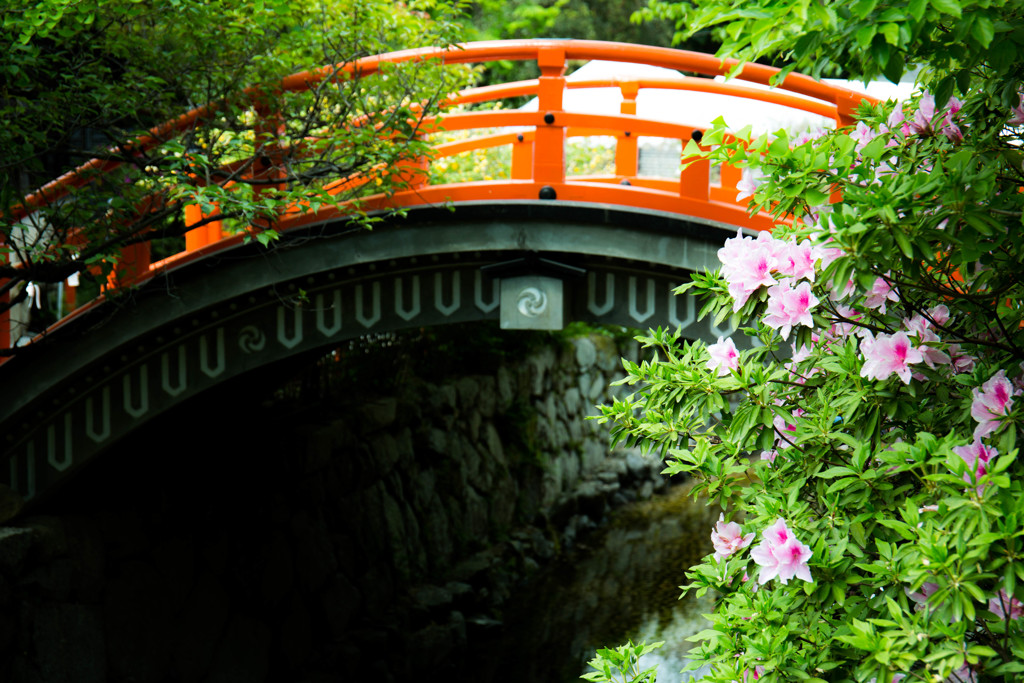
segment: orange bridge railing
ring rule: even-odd
[[[713,77],[726,74],[735,64],[706,54],[647,46],[579,40],[524,40],[474,43],[446,48],[423,48],[368,57],[340,68],[365,79],[386,64],[435,58],[449,64],[482,63],[500,60],[534,60],[540,69],[539,79],[468,89],[447,102],[452,107],[473,105],[474,110],[450,112],[425,122],[428,129],[465,132],[466,139],[437,143],[432,157],[409,160],[408,187],[389,195],[369,196],[360,200],[361,210],[385,210],[399,207],[546,199],[628,207],[687,216],[723,224],[758,229],[771,228],[769,215],[748,215],[746,201],[736,201],[740,169],[726,165],[712,171],[706,160],[679,159],[689,164],[675,178],[640,175],[638,165],[639,137],[670,138],[686,144],[702,126],[643,118],[637,115],[637,95],[647,89],[701,92],[732,96],[740,106],[749,101],[769,103],[831,119],[838,127],[852,124],[852,113],[867,96],[791,73],[777,89],[763,88],[778,69],[748,63],[739,75],[726,83]],[[119,267],[118,284],[135,284],[201,257],[239,244],[247,233],[227,234],[219,221],[211,221],[185,234],[185,250],[153,263],[146,241],[127,248]],[[506,177],[438,184],[432,167],[455,155],[499,147],[512,148]],[[564,77],[568,61],[602,60],[650,65],[698,75],[660,78],[629,77],[573,81]],[[610,174],[567,176],[566,140],[594,136],[614,139],[614,166]],[[97,158],[39,190],[24,201],[20,218],[88,183],[98,173],[113,173],[122,162]],[[564,100],[568,90],[617,87],[621,98],[618,115],[566,111]],[[202,122],[213,110],[205,106],[159,126],[135,143],[138,149],[152,148]],[[331,207],[312,212],[298,205],[282,214],[274,228],[280,232],[344,215],[344,208]],[[301,91],[338,72],[338,65],[288,76],[280,85],[284,91]],[[500,104],[511,97],[536,96],[537,111],[503,109]],[[204,220],[199,205],[181,205],[187,226]],[[10,323],[7,313],[0,315],[0,348],[11,346]],[[352,188],[353,180],[338,181],[337,190]],[[73,311],[68,320],[96,302]]]

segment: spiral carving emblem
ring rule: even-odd
[[[266,337],[260,329],[252,325],[250,325],[243,328],[239,333],[238,342],[240,349],[247,354],[255,353],[263,350],[266,344]]]
[[[548,306],[548,298],[545,292],[539,288],[535,287],[529,287],[522,290],[517,297],[517,309],[523,316],[533,318],[540,316],[545,312]]]

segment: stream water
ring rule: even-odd
[[[718,513],[688,496],[685,486],[678,486],[651,500],[631,504],[614,512],[608,525],[588,536],[562,558],[544,570],[510,601],[503,619],[503,626],[474,650],[481,656],[474,681],[500,683],[570,683],[591,669],[585,665],[598,648],[618,646],[628,640],[665,641],[665,646],[644,658],[643,666],[659,665],[658,681],[668,683],[689,680],[689,674],[681,674],[691,644],[685,639],[703,629],[707,622],[700,616],[712,609],[711,597],[679,599],[686,569],[712,550],[710,532]]]

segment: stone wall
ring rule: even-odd
[[[495,360],[489,370],[433,382],[411,374],[387,384],[395,389],[385,394],[363,385],[320,402],[268,400],[266,376],[195,401],[188,409],[166,418],[87,471],[53,503],[0,527],[0,680],[17,682],[244,681],[412,680],[427,667],[436,675],[461,676],[459,651],[500,622],[502,606],[518,583],[601,521],[609,506],[650,495],[663,485],[659,464],[627,451],[609,452],[607,431],[586,417],[611,396],[610,382],[620,373],[620,354],[637,356],[636,344],[597,335],[546,345],[524,358]]]

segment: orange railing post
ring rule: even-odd
[[[615,167],[617,176],[634,177],[638,174],[638,136],[627,130],[617,134]],[[623,99],[620,108],[621,114],[628,116],[635,116],[637,112],[637,98],[640,84],[635,81],[624,81],[619,84]]]
[[[533,173],[534,142],[531,135],[527,136],[521,133],[516,136],[516,140],[512,145],[511,179],[516,180],[531,180]]]
[[[563,113],[563,95],[565,87],[565,48],[545,46],[538,49],[537,62],[541,72],[538,89],[538,110],[543,116],[544,124],[537,127],[535,136],[533,154],[533,180],[538,183],[553,184],[562,184],[565,180],[565,153],[566,127],[559,121]]]
[[[730,201],[734,201],[736,194],[738,194],[737,186],[742,178],[742,169],[732,164],[723,163],[720,167],[720,179],[719,184],[721,193]]]
[[[430,182],[429,171],[430,161],[426,156],[421,155],[405,159],[396,164],[396,168],[399,180],[405,187],[405,189],[416,190],[426,187]],[[417,136],[416,140],[421,139]]]
[[[186,252],[196,251],[206,245],[215,243],[223,237],[223,226],[222,221],[218,220],[204,224],[185,232]],[[184,208],[184,218],[186,225],[195,225],[208,217],[203,211],[199,204],[187,204]],[[214,204],[214,212],[219,211]]]
[[[710,161],[695,157],[689,157],[684,154],[681,161],[685,166],[680,173],[680,196],[707,202],[709,197]]]
[[[116,288],[130,283],[148,273],[151,260],[149,242],[140,242],[121,248],[119,259],[107,277],[107,288]]]

